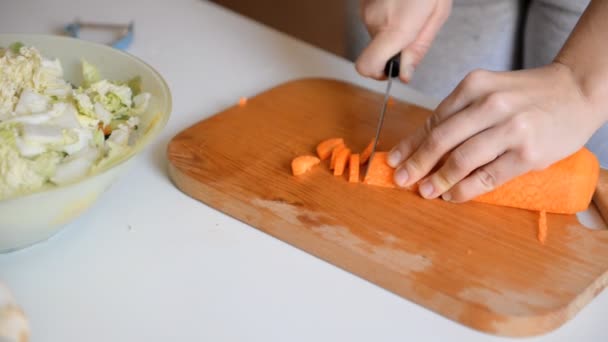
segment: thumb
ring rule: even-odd
[[[356,69],[361,75],[377,79],[382,79],[386,77],[383,72],[385,65],[389,59],[414,41],[416,35],[411,30],[401,29],[385,29],[377,33],[367,47],[363,51],[357,60],[355,65]]]

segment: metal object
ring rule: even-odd
[[[365,173],[364,178],[366,177],[369,170],[369,166],[371,163],[375,155],[378,142],[383,124],[385,114],[387,106],[390,96],[390,92],[392,84],[392,79],[399,75],[399,67],[400,53],[389,60],[386,65],[384,72],[388,79],[385,94],[378,121],[374,143],[367,167]]]
[[[133,41],[134,29],[134,25],[133,21],[128,24],[99,23],[89,22],[83,22],[77,19],[72,23],[66,25],[64,29],[66,33],[75,38],[79,38],[81,29],[109,30],[118,31],[119,37],[114,41],[107,44],[121,50],[126,50]]]

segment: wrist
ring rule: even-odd
[[[580,94],[588,104],[591,111],[592,119],[596,123],[598,128],[603,124],[608,121],[608,72],[598,72],[589,66],[577,64],[558,56],[552,64],[565,75],[569,81],[574,83]]]

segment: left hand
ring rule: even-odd
[[[602,118],[582,91],[569,67],[557,62],[541,68],[510,72],[495,72],[480,70],[471,72],[438,107],[422,128],[400,142],[389,154],[389,165],[396,167],[395,180],[399,186],[409,186],[421,180],[419,190],[422,196],[429,199],[441,196],[448,201],[463,202],[490,191],[511,179],[532,170],[542,169],[580,149],[603,122]],[[430,174],[444,156],[448,157],[434,173]]]

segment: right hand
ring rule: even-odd
[[[441,27],[448,17],[452,6],[452,0],[361,0],[361,14],[364,22],[372,38],[371,42],[364,50],[356,62],[356,69],[361,75],[377,79],[385,79],[384,68],[388,60],[401,51],[400,77],[403,82],[409,82],[416,66],[424,57]]]

